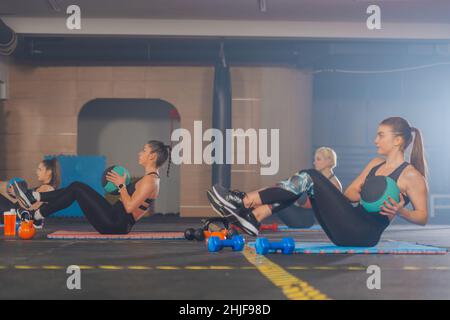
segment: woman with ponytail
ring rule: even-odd
[[[51,159],[47,159],[40,162],[36,170],[36,174],[39,185],[38,187],[34,188],[34,191],[42,192],[46,192],[53,191],[59,187],[60,181],[60,175],[59,162],[55,157]],[[20,211],[22,207],[15,197],[13,188],[11,183],[7,181],[7,190],[6,190],[8,198],[1,194],[0,195],[0,223],[4,222],[3,221],[3,212],[8,211],[12,209],[16,209]],[[36,210],[44,204],[41,202],[36,202],[32,207],[32,209]]]
[[[160,141],[150,140],[138,154],[138,162],[143,167],[145,174],[141,179],[125,187],[126,175],[122,176],[113,171],[107,173],[107,180],[118,186],[120,198],[113,206],[101,195],[89,186],[80,182],[74,182],[65,188],[48,192],[43,192],[28,190],[26,182],[14,183],[14,193],[23,206],[27,208],[35,224],[41,224],[44,218],[77,202],[87,219],[98,232],[105,234],[125,234],[130,232],[135,223],[145,215],[153,213],[155,200],[159,193],[159,170],[169,158],[169,164],[167,172],[169,176],[171,148]],[[39,202],[45,202],[43,206],[36,210],[33,206]]]
[[[400,117],[392,117],[384,120],[379,125],[375,142],[378,154],[385,156],[385,159],[380,158],[376,158],[372,160],[360,176],[351,184],[347,190],[346,195],[350,200],[359,201],[361,188],[365,180],[366,174],[383,175],[395,175],[397,184],[401,192],[400,197],[400,202],[396,203],[392,198],[383,208],[380,212],[380,214],[388,217],[390,221],[397,215],[415,224],[424,225],[428,222],[428,208],[427,166],[424,154],[424,149],[422,135],[419,129],[413,127],[404,119]],[[405,161],[405,150],[413,143],[409,163]],[[410,210],[404,207],[411,202],[414,209]]]
[[[275,205],[281,205],[292,202],[297,203],[304,193],[309,197],[316,219],[332,242],[340,246],[375,246],[379,241],[382,234],[394,217],[398,215],[414,224],[425,225],[428,219],[427,201],[428,195],[426,176],[427,171],[424,156],[424,150],[421,132],[409,124],[405,119],[398,117],[393,117],[383,120],[379,125],[374,143],[377,148],[377,153],[383,157],[374,158],[369,163],[343,194],[324,176],[316,169],[301,170],[287,179],[280,182],[275,186],[246,193],[238,190],[232,191],[215,184],[207,193],[208,198],[214,210],[249,234],[254,236],[258,235],[260,222],[275,212]],[[352,205],[360,202],[360,194],[367,177],[374,176],[389,176],[396,182],[401,192],[399,203],[390,198],[379,211],[374,213],[366,211],[362,205]],[[405,150],[413,143],[409,164],[405,159]],[[263,206],[269,206],[273,210],[257,210]],[[407,209],[406,204],[412,202],[412,209]]]

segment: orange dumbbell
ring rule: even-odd
[[[221,241],[227,239],[228,235],[228,230],[226,229],[222,229],[219,231],[213,231],[205,230],[203,231],[205,239],[206,240],[208,240],[209,237],[214,236],[219,237]]]

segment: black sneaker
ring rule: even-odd
[[[225,188],[218,184],[215,184],[212,188],[213,191],[216,198],[225,206],[231,209],[235,210],[240,209],[245,209],[243,200],[246,195],[246,193],[238,190],[232,190],[232,191]]]
[[[32,210],[28,210],[22,209],[20,210],[19,211],[19,216],[21,221],[28,221],[32,220],[33,222],[34,227],[37,229],[42,229],[44,224],[44,219],[37,219],[35,215],[36,211]]]
[[[17,198],[22,201],[24,205],[28,208],[30,208],[33,204],[37,202],[37,201],[32,194],[32,191],[28,189],[27,183],[24,181],[18,181],[20,182],[15,181],[13,185],[14,193],[16,197]]]
[[[44,225],[44,219],[38,219],[40,220],[33,219],[33,224],[36,230],[37,229],[42,229]]]
[[[223,210],[229,214],[225,217],[231,222],[229,223],[234,224],[241,228],[244,232],[252,236],[257,237],[259,233],[259,229],[261,224],[257,221],[253,213],[252,214],[252,209],[244,209],[234,210],[229,208],[225,206]]]
[[[216,197],[215,198],[214,193],[208,190],[206,193],[207,193],[207,197],[213,210],[221,217],[225,219],[228,214],[224,211],[224,205],[220,203]]]
[[[252,212],[252,209],[246,209],[246,208],[234,210],[229,208],[221,203],[217,197],[215,196],[214,192],[207,191],[207,196],[210,203],[214,211],[227,220],[231,224],[235,225],[251,236],[257,236],[259,233],[260,223],[257,221]]]

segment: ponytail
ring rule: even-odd
[[[424,155],[424,147],[423,142],[422,135],[419,129],[412,127],[411,126],[411,131],[415,133],[415,136],[413,145],[410,158],[410,163],[426,178],[428,174],[427,169],[427,164]]]
[[[426,161],[424,155],[424,147],[421,132],[416,128],[410,126],[409,122],[404,119],[400,117],[391,117],[383,120],[380,124],[391,126],[394,135],[403,137],[404,142],[401,146],[400,150],[405,151],[412,142],[413,142],[412,150],[410,158],[410,163],[422,174],[424,178],[427,178],[427,166]],[[415,133],[414,142],[413,141],[413,137],[413,133]]]
[[[170,145],[166,145],[162,142],[157,140],[151,140],[146,144],[148,145],[152,148],[152,152],[155,152],[157,155],[156,165],[158,168],[162,166],[166,161],[167,159],[169,160],[167,172],[167,176],[169,176],[170,167],[171,163],[171,154],[172,148]]]

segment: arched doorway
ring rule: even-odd
[[[77,150],[79,155],[101,155],[106,156],[107,165],[117,164],[126,167],[133,177],[139,177],[143,175],[142,167],[137,162],[138,153],[148,140],[160,140],[169,145],[171,131],[180,127],[178,113],[173,105],[163,100],[157,99],[95,99],[85,104],[78,115],[78,133]],[[172,164],[169,179],[166,175],[166,165],[161,169],[161,187],[155,210],[161,213],[172,213],[179,212],[180,205],[179,201],[180,179],[179,167]]]

